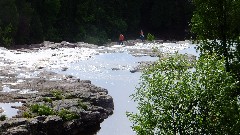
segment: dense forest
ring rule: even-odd
[[[101,45],[109,39],[113,41],[117,39],[119,34],[123,33],[127,39],[135,39],[139,37],[139,33],[141,29],[146,33],[150,33],[161,39],[176,40],[181,40],[189,37],[189,23],[192,16],[193,7],[189,0],[130,0],[132,1],[114,0],[111,1],[107,0],[29,0],[1,0],[0,3],[1,8],[0,11],[0,42],[1,46],[39,43],[45,40],[57,42],[62,41],[76,42],[81,41],[93,43]]]

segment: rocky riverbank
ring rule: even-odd
[[[39,74],[38,78],[31,78],[23,80],[21,83],[9,83],[15,80],[16,76],[12,75],[7,79],[2,78],[1,81],[4,85],[8,84],[9,92],[0,92],[0,102],[21,102],[23,103],[21,107],[16,107],[19,109],[18,114],[15,118],[8,118],[5,120],[0,122],[0,133],[3,135],[12,135],[47,134],[52,135],[79,134],[83,132],[96,132],[100,127],[100,123],[110,115],[113,113],[114,106],[112,97],[108,93],[106,89],[95,86],[88,80],[82,80],[75,78],[72,76],[64,76],[49,72],[44,72]],[[4,75],[2,71],[0,75]],[[27,91],[24,93],[20,92]]]
[[[17,107],[12,106],[19,110],[17,115],[13,118],[8,118],[0,122],[0,135],[41,135],[45,134],[52,135],[63,135],[67,134],[71,135],[80,134],[89,134],[97,132],[100,128],[100,123],[110,115],[113,113],[114,105],[113,100],[106,89],[95,86],[88,80],[81,80],[70,75],[68,76],[58,74],[48,71],[46,71],[44,65],[40,65],[30,68],[21,64],[13,66],[14,62],[5,58],[0,60],[5,66],[1,68],[0,73],[1,77],[0,90],[0,102],[8,103],[21,102],[23,106]],[[63,47],[77,47],[66,42],[58,44],[48,42],[42,44],[29,46],[28,48],[19,48],[17,51],[13,50],[14,54],[20,54],[24,52],[37,52],[41,49],[57,49]],[[26,77],[27,73],[31,77]],[[5,110],[1,107],[2,112]]]

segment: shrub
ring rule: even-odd
[[[12,24],[7,25],[5,28],[1,28],[0,26],[0,33],[1,37],[0,42],[2,42],[3,45],[8,46],[12,45],[13,43],[13,38],[12,34],[13,30]]]
[[[61,110],[58,114],[63,120],[67,120],[67,121],[75,119],[78,119],[80,117],[75,113],[71,112],[65,109],[61,109]]]
[[[52,99],[49,97],[44,97],[43,100],[45,102],[52,103]]]
[[[6,120],[7,116],[6,118],[6,115],[1,115],[0,117],[0,121],[2,121]]]
[[[155,65],[142,72],[140,87],[136,88],[136,93],[131,96],[138,104],[139,113],[127,113],[127,115],[133,123],[132,129],[138,134],[143,135],[166,134],[230,134],[232,135],[240,133],[240,109],[237,96],[233,96],[233,92],[236,88],[238,82],[235,81],[229,72],[226,72],[224,61],[224,59],[219,60],[219,59],[216,55],[212,56],[206,55],[201,56],[198,61],[194,64],[194,68],[191,72],[187,67],[188,63],[181,55],[176,55],[160,61]]]
[[[147,40],[149,41],[153,41],[155,39],[154,35],[153,35],[149,33],[147,35]]]
[[[33,113],[37,113],[36,114],[41,116],[44,115],[46,116],[51,115],[56,115],[60,116],[63,120],[67,121],[75,119],[78,119],[79,117],[80,116],[76,114],[76,113],[68,111],[69,110],[63,109],[62,109],[58,112],[54,112],[53,109],[45,105],[41,105],[35,104],[31,106],[30,109]],[[29,112],[24,112],[23,115],[23,117],[28,118],[32,118],[33,116],[33,114]]]
[[[33,117],[32,113],[28,112],[23,112],[23,117],[26,118],[32,118]]]
[[[30,110],[34,113],[37,113],[39,108],[39,105],[38,104],[34,104],[30,106]]]
[[[86,36],[85,40],[84,41],[88,43],[98,45],[102,45],[107,42],[107,38],[102,36]]]
[[[88,109],[88,106],[80,100],[78,100],[78,106],[83,109],[86,110]]]
[[[51,92],[53,96],[53,98],[54,96],[56,100],[60,100],[64,98],[61,91],[59,90],[55,90],[51,91]]]
[[[48,116],[49,115],[53,115],[54,113],[53,109],[45,105],[41,105],[36,104],[32,105],[30,109],[33,113],[37,113],[39,115],[44,115]]]

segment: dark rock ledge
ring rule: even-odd
[[[95,86],[88,80],[82,80],[75,78],[72,76],[63,76],[50,72],[44,72],[37,78],[33,78],[25,79],[23,82],[8,86],[16,91],[2,92],[2,87],[0,90],[0,102],[21,102],[24,104],[20,107],[16,107],[19,109],[17,116],[13,118],[8,118],[4,121],[0,121],[0,134],[3,135],[74,135],[88,135],[96,133],[100,128],[100,123],[110,115],[113,113],[114,106],[112,97],[108,95],[108,90]],[[10,78],[1,78],[1,83],[4,83],[16,81],[15,75],[13,73]],[[27,89],[38,92],[35,93],[19,94],[19,91]],[[52,80],[48,78],[55,77],[57,76],[62,79]],[[0,71],[0,72],[4,77],[4,72]]]

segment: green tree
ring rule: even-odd
[[[60,0],[38,0],[36,1],[28,1],[31,3],[32,7],[37,15],[39,16],[41,23],[37,23],[35,22],[36,26],[37,24],[39,25],[41,24],[42,26],[44,38],[44,40],[57,41],[61,40],[60,39],[59,29],[56,24],[57,19],[58,15],[61,5]]]
[[[25,0],[18,1],[18,0],[16,2],[17,9],[19,16],[19,20],[17,30],[16,37],[15,35],[16,44],[21,44],[30,43],[30,36],[31,26],[31,22],[32,18],[33,10],[31,7],[30,3],[29,3]]]
[[[12,32],[13,34],[13,28],[11,24],[10,24],[6,26],[4,26],[6,27],[2,29],[0,26],[0,32],[1,40],[0,38],[1,43],[5,46],[9,46],[13,44],[14,40],[13,36]]]
[[[36,11],[33,11],[33,15],[31,19],[30,26],[31,26],[30,29],[30,42],[33,43],[41,43],[44,39],[43,28],[42,23],[39,16]]]
[[[33,1],[29,0],[1,0],[0,3],[1,8],[0,11],[0,25],[2,32],[2,36],[9,36],[1,39],[1,44],[9,43],[13,44],[38,43],[44,41],[42,40],[59,41],[64,40],[72,42],[83,41],[93,41],[92,43],[102,44],[108,39],[117,40],[119,33],[123,33],[127,39],[138,37],[140,29],[143,29],[147,33],[152,33],[157,36],[162,35],[175,35],[173,36],[168,36],[171,38],[180,33],[185,33],[189,15],[191,11],[188,0],[178,1],[172,0],[166,1],[162,0],[158,1],[150,0],[130,0],[132,1],[116,0],[112,1],[106,0],[96,1],[98,0],[35,0]],[[6,35],[7,30],[12,30],[10,31]]]
[[[194,64],[194,68],[190,70],[187,68],[189,65],[186,59],[182,56],[176,55],[166,59],[161,60],[155,65],[145,70],[141,78],[140,86],[136,89],[136,93],[132,95],[134,101],[138,103],[137,107],[139,111],[138,113],[127,113],[127,115],[133,123],[132,129],[139,135],[174,134],[186,135],[191,134],[225,134],[238,135],[240,132],[239,125],[240,127],[240,105],[237,97],[232,97],[233,92],[236,88],[238,82],[226,70],[224,62],[224,59],[219,59],[215,54],[214,56],[206,55],[201,56],[198,61]]]
[[[63,40],[73,42],[79,41],[83,41],[85,33],[84,25],[80,22],[77,15],[78,10],[78,4],[82,2],[78,0],[73,0],[69,1],[65,0],[60,0],[60,7],[57,19],[57,26],[59,33],[59,34]]]
[[[125,9],[122,9],[123,13],[124,13],[124,17],[122,18],[126,18],[127,29],[128,35],[131,35],[132,38],[133,36],[135,40],[136,36],[139,36],[139,33],[140,29],[144,29],[142,28],[144,27],[140,26],[141,13],[141,10],[142,0],[130,0],[132,1],[128,1]]]
[[[239,37],[240,35],[240,28],[239,24],[240,18],[240,0],[193,0],[194,6],[195,4],[196,9],[192,18],[191,31],[196,35],[196,39],[199,43],[198,48],[201,52],[211,52],[209,53],[215,52],[219,55],[224,55],[225,61],[227,71],[230,71],[232,67],[230,65],[234,63],[239,63],[240,59],[239,51],[240,51],[239,47],[240,41]]]
[[[19,18],[19,16],[15,2],[15,0],[1,0],[0,3],[1,10],[0,11],[0,26],[1,32],[0,39],[0,43],[4,45],[11,45],[15,43],[14,37],[15,37],[17,29]]]
[[[143,2],[141,10],[141,26],[150,30],[150,32],[154,34],[155,35],[160,35],[162,39],[163,38],[172,39],[184,39],[186,36],[187,31],[189,31],[188,24],[190,22],[192,15],[192,10],[193,6],[189,0],[183,0],[179,1],[175,0],[143,0]]]
[[[43,24],[43,29],[45,33],[45,36],[46,40],[58,41],[60,40],[59,38],[58,27],[57,29],[54,25],[56,24],[57,16],[59,12],[60,8],[60,0],[44,0],[43,3],[41,20]]]

